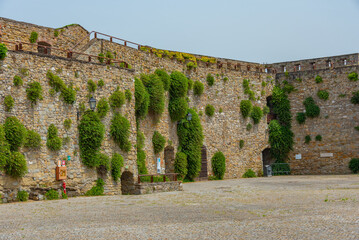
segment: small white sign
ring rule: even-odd
[[[320,157],[324,158],[329,157],[333,157],[333,153],[320,153]]]
[[[161,162],[160,158],[157,158],[157,173],[161,173]]]
[[[298,159],[302,159],[302,155],[300,154],[296,154],[295,157],[295,159],[300,160]]]

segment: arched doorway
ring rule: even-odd
[[[46,54],[51,55],[51,48],[47,48],[52,46],[49,43],[45,42],[38,42],[38,53]]]
[[[174,152],[174,147],[170,146],[167,146],[164,151],[165,169],[165,173],[174,173],[174,163],[175,159]]]
[[[199,178],[206,178],[207,180],[208,176],[207,159],[207,150],[205,146],[203,145],[201,149],[201,170],[199,176]]]
[[[121,176],[121,190],[122,194],[134,194],[135,189],[134,180],[134,174],[129,171],[124,171]]]
[[[267,148],[263,150],[262,153],[263,170],[264,176],[266,172],[265,170],[265,166],[267,165],[270,165],[274,163],[274,161],[271,156],[270,149],[271,148]]]

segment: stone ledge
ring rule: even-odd
[[[145,183],[135,184],[135,187],[134,194],[138,195],[143,194],[147,194],[160,192],[179,191],[183,191],[183,186],[181,181],[176,181],[174,182],[163,182],[149,183]]]

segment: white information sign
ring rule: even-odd
[[[324,158],[329,157],[333,157],[333,153],[320,153],[320,157]]]
[[[161,162],[160,158],[157,158],[157,173],[161,173]]]
[[[295,159],[300,160],[298,159],[302,159],[302,155],[300,154],[296,154],[295,157]]]

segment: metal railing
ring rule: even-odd
[[[24,51],[24,45],[28,45],[33,47],[37,47],[37,49],[42,48],[44,49],[44,54],[50,55],[50,52],[54,52],[51,50],[55,50],[60,52],[65,53],[66,57],[70,59],[73,59],[73,54],[76,54],[80,56],[86,56],[88,60],[88,62],[92,62],[93,59],[98,59],[99,64],[100,63],[104,62],[106,63],[104,64],[114,64],[116,63],[120,65],[122,64],[124,68],[128,68],[129,64],[124,61],[106,57],[104,56],[98,56],[84,53],[75,51],[62,49],[57,47],[48,46],[34,43],[29,43],[18,41],[12,41],[4,40],[0,38],[0,44],[1,42],[11,44],[15,45],[14,46],[14,50],[17,51]],[[104,60],[101,62],[100,59]]]
[[[161,176],[163,176],[163,182],[166,182],[167,180],[166,176],[172,176],[173,178],[172,182],[173,181],[177,181],[177,177],[178,173],[168,173],[164,174],[152,174],[142,175],[138,175],[138,181],[139,185],[141,182],[141,177],[150,177],[150,182],[153,183],[154,181],[154,177]]]
[[[120,41],[116,43],[124,44],[122,45],[126,46],[133,47],[134,44],[139,51],[142,45],[134,42],[123,39],[106,34],[95,31],[91,31],[83,38],[77,43],[76,43],[72,49],[73,50],[81,44],[85,39],[89,39],[89,41],[91,40],[91,36],[93,33],[93,38],[96,39],[99,37],[97,36],[103,36],[109,38],[110,43],[111,42],[115,42],[115,40]],[[131,45],[128,45],[129,44]]]

